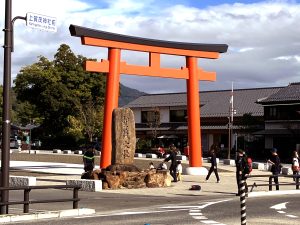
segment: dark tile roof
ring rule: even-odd
[[[266,98],[282,89],[284,87],[274,87],[272,88],[262,88],[244,89],[240,89],[234,90],[234,108],[237,112],[236,116],[241,116],[246,113],[250,113],[254,116],[263,116],[263,106],[255,102],[259,99]],[[222,90],[218,91],[208,91],[200,92],[200,101],[201,107],[200,111],[202,117],[227,117],[229,114],[229,103],[231,95],[231,90]],[[186,93],[170,93],[168,94],[152,94],[144,95],[131,102],[123,107],[136,108],[156,107],[183,106],[187,105]]]
[[[264,105],[265,104],[279,103],[286,102],[284,103],[291,102],[300,102],[300,84],[299,82],[297,83],[292,83],[276,92],[268,97],[257,102]]]

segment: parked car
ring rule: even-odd
[[[17,140],[13,138],[10,138],[10,148],[13,149],[18,149],[21,145],[21,140]]]

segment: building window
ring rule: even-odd
[[[141,117],[142,124],[143,123],[148,123],[159,122],[160,118],[160,112],[157,110],[153,111],[142,111],[141,114],[142,119]]]
[[[270,107],[269,113],[269,117],[272,119],[275,119],[277,116],[277,108],[273,107]]]
[[[170,110],[170,122],[186,122],[187,120],[187,110],[181,109],[183,110]]]

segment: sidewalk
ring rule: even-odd
[[[237,187],[235,175],[235,166],[225,165],[221,161],[218,166],[221,183],[216,183],[216,179],[214,173],[212,173],[210,178],[206,183],[205,176],[183,175],[183,180],[176,183],[172,183],[172,187],[162,188],[125,189],[109,190],[102,190],[102,192],[126,194],[162,196],[179,195],[222,195],[222,196],[226,195],[233,196],[237,191]],[[80,179],[81,174],[83,171],[83,165],[80,164],[45,162],[19,161],[10,161],[11,168],[15,171],[29,171],[37,173],[45,173],[45,175],[39,175],[37,178],[37,185],[42,185],[61,184],[67,180],[76,179]],[[247,181],[249,187],[249,191],[251,190],[251,186],[255,182],[258,184],[268,184],[268,178],[264,177],[260,177],[258,178],[249,178]],[[271,172],[254,169],[253,168],[252,175],[271,175]],[[253,189],[253,193],[260,191],[267,192],[268,190],[268,186],[263,187],[257,187]],[[201,191],[192,191],[188,189],[195,184],[201,186]],[[282,190],[296,190],[295,185],[281,187]],[[281,183],[292,182],[291,178],[279,178],[279,182]],[[210,167],[210,163],[203,163],[203,167]],[[156,163],[162,159],[150,159]],[[140,160],[145,160],[144,163],[148,164],[149,159],[139,159]],[[251,193],[249,196],[256,195]],[[183,163],[187,163],[185,160]],[[99,169],[99,166],[95,167]],[[300,190],[298,190],[299,194]]]
[[[176,183],[172,183],[171,187],[159,188],[126,189],[108,190],[102,190],[101,193],[117,193],[126,195],[155,196],[171,197],[188,196],[214,196],[222,198],[227,197],[234,197],[237,192],[237,187],[235,175],[235,166],[225,165],[221,161],[218,166],[221,183],[216,183],[216,179],[214,173],[213,173],[208,181],[205,181],[205,176],[193,175],[183,175],[183,180]],[[52,185],[63,184],[66,180],[79,179],[83,170],[83,164],[48,162],[24,161],[11,161],[10,164],[12,172],[10,173],[20,173],[29,174],[35,176],[37,180],[37,185]],[[25,214],[16,214],[0,215],[0,222],[14,222],[28,220],[33,220],[51,218],[59,218],[71,216],[72,217],[80,215],[90,215],[95,213],[95,209],[83,208],[85,209],[73,210],[51,211],[47,211]],[[268,191],[268,187],[260,187],[254,188],[253,192],[249,193],[249,198],[253,197],[271,195],[294,194],[300,194],[300,190],[295,190],[295,185],[291,186],[284,186],[280,187],[281,191]],[[249,178],[247,181],[250,192],[251,188],[251,185],[255,182],[259,184],[264,183],[268,183],[268,177],[260,177],[258,178]],[[156,163],[160,163],[161,159],[138,159],[137,164],[148,165],[150,160]],[[267,171],[262,171],[254,168],[251,175],[270,175],[271,173]],[[202,186],[200,191],[193,191],[188,189],[194,184]],[[280,178],[278,182],[291,182],[291,178]],[[207,168],[210,167],[210,163],[203,163],[203,166]],[[183,161],[186,167],[187,161]]]

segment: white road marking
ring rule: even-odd
[[[285,214],[287,212],[283,211],[276,211],[281,214]]]
[[[233,200],[231,199],[225,199],[227,200],[222,200],[214,202],[210,202],[206,204],[199,207],[197,208],[202,209],[203,209],[207,207],[208,206],[219,203]]]
[[[298,216],[292,215],[286,215],[287,217],[294,218],[298,218]]]
[[[286,212],[281,210],[281,209],[285,209],[287,208],[286,205],[288,202],[283,202],[285,203],[282,203],[275,205],[269,208],[274,209],[280,214],[286,214]],[[290,218],[298,218],[298,216],[287,214],[289,215],[284,215]]]
[[[194,212],[189,211],[190,216],[191,215],[196,215],[194,216],[201,215],[202,215],[201,211],[196,212],[192,211]]]
[[[218,222],[211,220],[204,220],[200,222],[203,222],[201,223],[208,224],[220,224]]]
[[[275,205],[269,208],[277,210],[286,209],[286,204],[289,202],[286,202],[282,203]]]
[[[202,210],[196,209],[191,209],[190,212],[200,212]]]
[[[204,214],[201,213],[201,209],[203,209],[211,205],[223,202],[229,201],[232,199],[228,199],[226,200],[222,200],[214,202],[207,202],[206,204],[198,206],[194,206],[197,208],[191,209],[190,208],[189,213],[194,219],[199,220],[199,222],[206,224],[213,224],[222,225],[219,222],[211,220],[208,220],[208,218],[204,216],[199,216]],[[196,210],[197,212],[197,213],[195,212]],[[223,225],[225,225],[224,223]]]
[[[194,219],[199,220],[207,220],[208,218],[204,216],[193,216]]]

